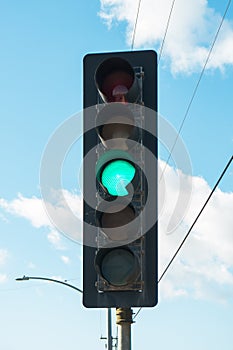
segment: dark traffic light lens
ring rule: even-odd
[[[133,207],[124,202],[120,203],[109,202],[109,203],[98,207],[99,218],[98,219],[98,225],[104,234],[111,242],[115,242],[121,245],[130,240],[136,237],[138,232],[139,222],[138,217]],[[103,211],[108,208],[108,211]]]
[[[119,103],[111,103],[104,106],[99,112],[96,118],[96,127],[98,135],[100,139],[106,148],[127,150],[133,147],[132,141],[130,144],[130,140],[137,141],[139,136],[138,129],[135,124],[135,117],[133,113],[125,104]]]
[[[135,213],[134,209],[130,206],[126,206],[122,211],[121,208],[122,206],[118,204],[112,205],[110,204],[112,210],[116,211],[111,213],[107,212],[103,213],[102,217],[101,218],[101,223],[103,228],[114,228],[125,225],[132,221],[135,217]]]
[[[124,286],[131,282],[135,280],[139,274],[139,265],[137,257],[133,254],[130,250],[121,248],[118,248],[111,250],[105,255],[100,263],[101,264],[100,268],[103,278],[108,281],[111,285],[118,286]]]

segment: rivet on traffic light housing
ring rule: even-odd
[[[84,199],[84,216],[83,237],[84,267],[83,304],[87,307],[113,307],[154,306],[157,302],[157,175],[157,168],[156,163],[151,162],[146,149],[157,158],[157,139],[150,134],[151,129],[155,134],[157,125],[156,113],[157,109],[157,54],[152,51],[134,51],[130,52],[91,54],[84,57]],[[146,107],[154,111],[154,117],[150,123]],[[148,170],[152,175],[154,185],[149,184],[147,180]],[[86,194],[95,203],[91,205],[85,201]],[[154,223],[145,230],[147,222],[154,218]],[[92,128],[86,132],[85,126],[92,124]],[[150,205],[146,207],[149,194],[151,199]],[[91,237],[92,246],[88,246],[88,237]],[[91,149],[95,150],[90,158],[89,154]],[[89,191],[94,188],[93,193]]]

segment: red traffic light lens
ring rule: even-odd
[[[103,93],[107,98],[108,102],[126,102],[126,96],[133,82],[133,78],[128,72],[120,71],[113,71],[107,75],[103,81],[102,85],[102,89]]]
[[[95,75],[95,79],[96,85],[102,98],[104,102],[129,102],[129,94],[131,90],[135,84],[135,73],[131,65],[127,61],[123,59],[118,57],[113,57],[115,58],[110,58],[102,62],[97,69]]]

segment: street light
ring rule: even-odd
[[[75,290],[81,293],[83,293],[84,292],[80,289],[64,281],[64,282],[62,281],[50,278],[30,276],[25,276],[17,278],[14,280],[19,281],[38,280],[43,280],[57,283],[62,284]],[[107,332],[108,350],[112,350],[112,336],[111,317],[111,310],[109,307],[107,310]]]
[[[83,291],[76,287],[66,282],[61,281],[54,279],[42,277],[38,277],[26,276],[24,274],[24,276],[20,278],[17,278],[14,280],[19,281],[23,281],[36,279],[37,280],[44,280],[53,282],[57,283],[62,284],[71,288],[78,291],[78,292],[83,293]]]

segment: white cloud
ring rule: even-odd
[[[187,296],[198,298],[214,298],[223,299],[228,297],[233,291],[233,217],[232,213],[233,203],[233,193],[227,193],[218,189],[212,197],[175,260],[160,283],[160,289],[162,297]],[[211,190],[207,182],[201,177],[188,177],[168,165],[164,174],[166,194],[163,209],[159,218],[159,277],[164,270],[205,201]],[[64,249],[62,237],[54,228],[43,211],[42,200],[37,198],[27,198],[19,196],[13,201],[0,200],[0,206],[13,215],[17,215],[29,220],[36,227],[48,227],[48,239],[58,249]],[[179,194],[179,179],[188,184],[191,180],[193,190],[190,204],[181,223],[174,232],[167,234],[167,229],[170,219],[173,214]],[[82,203],[81,198],[65,190],[65,196],[70,199],[69,206],[73,208],[80,217]],[[51,204],[53,211],[59,213],[59,224],[63,220],[63,226],[70,224],[61,200],[58,208]],[[0,249],[0,261],[5,261],[7,253]],[[69,258],[64,255],[61,258],[65,264],[69,262]],[[163,170],[164,164],[161,160],[160,165]],[[183,186],[184,192],[188,186]]]
[[[36,266],[33,262],[29,262],[28,264],[28,268],[31,269],[35,269],[36,267]]]
[[[173,72],[183,72],[190,73],[194,71],[199,71],[203,66],[216,33],[221,20],[222,15],[208,6],[208,2],[204,0],[176,0],[174,6],[165,42],[163,53],[164,62],[169,62]],[[141,3],[135,38],[135,48],[146,47],[156,47],[158,51],[164,36],[168,18],[172,3],[172,0],[166,0],[162,1],[154,0],[144,0]],[[116,22],[126,22],[126,40],[129,46],[131,45],[136,16],[138,4],[138,1],[132,0],[100,0],[101,4],[100,16],[110,28]],[[227,64],[233,65],[233,23],[228,20],[225,20],[222,27],[208,66],[208,68],[216,68],[223,69]]]
[[[19,193],[17,198],[11,201],[6,201],[5,199],[1,198],[0,199],[0,206],[8,212],[17,216],[22,217],[30,221],[32,225],[33,226],[37,228],[45,226],[49,226],[52,224],[51,223],[48,217],[44,208],[42,200],[36,197],[28,198],[25,197],[20,194]]]
[[[0,220],[1,220],[6,223],[8,223],[8,221],[6,217],[1,213],[0,214]]]
[[[170,280],[166,279],[163,283],[161,288],[160,290],[160,294],[161,294],[163,298],[172,298],[182,296],[187,296],[187,294],[188,294],[186,290],[181,288],[179,290],[179,287],[174,285]]]
[[[51,189],[49,193],[48,199],[44,202],[48,216],[49,216],[51,221],[56,228],[65,235],[75,241],[80,243],[82,240],[82,200],[81,196],[72,193],[66,190],[55,190]]]
[[[51,229],[50,233],[49,231],[48,237],[47,235],[49,241],[56,249],[60,250],[64,250],[65,248],[65,246],[62,239],[61,235],[57,230],[53,229]]]
[[[56,275],[58,276],[54,275],[49,278],[60,281],[64,281],[64,278],[60,277],[62,276]],[[50,283],[50,282],[49,281],[49,283]]]
[[[3,283],[5,283],[7,280],[7,275],[5,274],[0,274],[0,284]]]
[[[61,256],[61,260],[65,263],[63,264],[70,264],[70,258],[67,256]]]
[[[4,265],[5,264],[7,259],[9,255],[8,251],[5,249],[0,249],[0,266]]]
[[[0,249],[0,267],[6,264],[6,262],[9,256],[9,252],[5,249]],[[5,283],[7,280],[7,275],[4,273],[0,273],[0,284],[3,283]]]
[[[213,195],[180,251],[166,274],[160,283],[162,296],[166,296],[191,295],[195,297],[210,297],[222,299],[222,286],[233,291],[233,224],[232,207],[233,209],[233,193],[225,193],[218,189]],[[162,214],[159,221],[159,248],[160,256],[159,277],[161,275],[173,255],[202,207],[211,191],[211,189],[205,180],[199,177],[193,177],[192,182],[193,190],[190,205],[181,224],[173,233],[167,235],[167,227],[169,219],[173,213],[174,208],[178,195],[177,189],[174,189],[174,184],[173,177],[176,172],[169,167],[165,173],[165,184],[167,197]],[[179,176],[183,176],[180,172]]]
[[[0,208],[13,215],[27,219],[32,225],[34,227],[38,228],[45,227],[49,229],[48,240],[58,249],[64,249],[64,245],[62,237],[58,231],[63,232],[70,231],[75,232],[78,238],[82,236],[80,229],[81,225],[80,219],[82,216],[82,204],[81,197],[66,190],[62,190],[54,192],[54,200],[53,204],[44,202],[42,199],[34,196],[30,198],[25,197],[21,194],[18,194],[17,198],[10,201],[0,198]],[[77,228],[77,222],[80,222],[79,231]],[[70,219],[74,217],[73,221]]]

